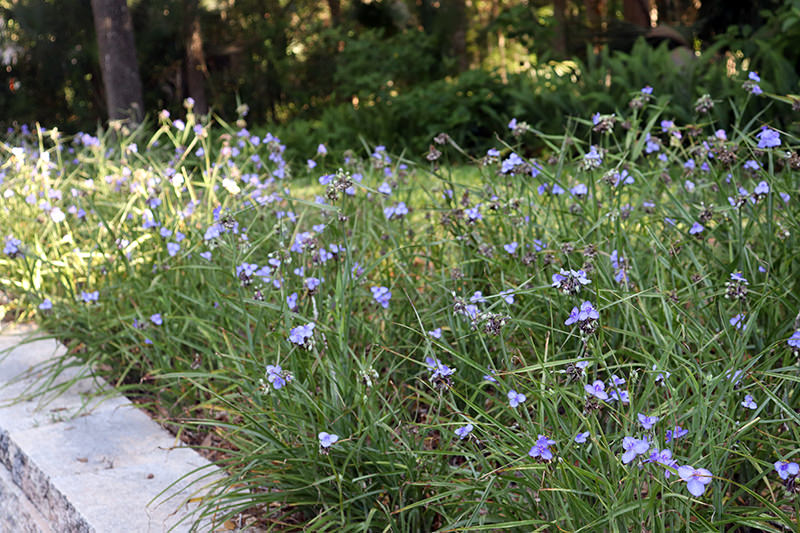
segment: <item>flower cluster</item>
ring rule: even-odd
[[[577,323],[581,332],[587,335],[593,334],[597,327],[597,322],[599,318],[599,312],[593,307],[592,303],[588,301],[584,301],[578,309],[578,307],[574,307],[564,324],[568,326]]]
[[[573,295],[579,293],[582,287],[591,283],[584,270],[566,270],[562,268],[560,272],[552,275],[552,286],[559,289],[563,293]]]
[[[529,457],[535,458],[543,462],[546,462],[552,460],[554,456],[553,452],[550,450],[550,446],[555,445],[557,442],[544,435],[539,434],[536,443],[531,448],[528,453]]]
[[[315,323],[311,322],[304,325],[298,326],[290,330],[289,342],[290,342],[311,351],[313,345],[313,338],[315,326]]]
[[[385,309],[388,309],[389,305],[389,300],[391,299],[392,295],[391,291],[387,287],[381,286],[373,286],[369,289],[372,293],[374,300]]]
[[[747,299],[749,281],[739,272],[730,273],[730,280],[726,282],[726,286],[725,298],[742,301]]]
[[[457,370],[441,363],[441,361],[437,358],[433,358],[429,356],[425,360],[426,364],[431,372],[429,379],[437,389],[445,389],[452,386],[452,379],[451,377]]]

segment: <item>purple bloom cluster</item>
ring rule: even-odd
[[[21,254],[20,246],[22,241],[12,236],[8,236],[6,239],[4,248],[3,252],[10,257],[14,258]]]
[[[599,316],[598,312],[589,301],[584,301],[579,308],[575,306],[571,311],[570,315],[564,324],[569,326],[577,323],[582,332],[587,335],[593,333],[596,329]]]
[[[298,326],[290,330],[289,341],[292,343],[310,350],[313,345],[313,336],[315,327],[315,323],[311,322],[304,325]]]
[[[583,270],[566,270],[562,268],[560,272],[552,275],[552,286],[559,289],[562,293],[573,295],[579,293],[582,287],[591,283],[586,274]]]
[[[372,286],[370,289],[374,300],[385,309],[388,309],[389,305],[389,301],[391,298],[392,294],[387,287],[381,286]]]
[[[528,453],[530,457],[538,459],[545,462],[553,459],[554,455],[549,448],[557,443],[553,440],[544,435],[539,434],[536,443],[531,448]]]

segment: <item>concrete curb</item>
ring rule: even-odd
[[[33,380],[14,380],[33,366],[65,353],[64,347],[53,340],[39,340],[21,345],[36,330],[16,327],[0,332],[0,533],[98,532],[136,532],[189,531],[192,520],[184,520],[193,510],[182,504],[194,495],[198,487],[188,487],[191,481],[204,476],[218,476],[219,471],[193,450],[186,448],[127,399],[115,393],[93,398],[88,393],[109,388],[100,380],[84,378],[47,403],[37,400],[12,403]],[[58,378],[62,384],[77,375],[75,369]],[[181,482],[168,489],[172,483],[182,478]]]

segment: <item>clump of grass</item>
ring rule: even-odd
[[[321,530],[618,530],[634,526],[650,530],[749,528],[778,532],[796,527],[798,511],[798,309],[798,159],[796,137],[753,121],[722,132],[698,108],[694,124],[678,125],[662,116],[663,101],[643,90],[625,115],[577,119],[564,137],[544,137],[514,119],[508,141],[486,154],[467,155],[446,136],[438,136],[424,163],[394,158],[381,146],[335,160],[320,149],[310,164],[286,162],[279,138],[257,138],[220,122],[174,121],[162,115],[155,135],[142,130],[64,139],[50,132],[11,139],[3,171],[4,227],[3,286],[21,317],[35,316],[47,333],[65,340],[76,358],[126,391],[149,397],[181,431],[214,432],[227,477],[215,483],[198,515],[223,521],[246,512],[275,527],[298,525]],[[529,154],[525,144],[535,136],[549,147],[545,153]]]

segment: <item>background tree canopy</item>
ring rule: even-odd
[[[672,99],[678,114],[705,91],[720,99],[732,96],[737,82],[724,81],[742,70],[759,70],[768,90],[781,94],[797,94],[800,50],[791,43],[800,42],[800,0],[729,1],[693,0],[527,0],[128,0],[146,112],[180,111],[183,100],[191,95],[202,112],[207,107],[225,120],[235,120],[237,105],[247,103],[251,125],[268,125],[310,147],[321,139],[336,147],[335,137],[352,146],[358,135],[418,151],[424,150],[431,135],[444,130],[462,142],[480,144],[516,113],[546,132],[560,129],[566,117],[596,112],[612,112],[619,96],[647,84],[674,89]],[[91,7],[84,0],[0,0],[0,57],[3,80],[0,102],[3,127],[35,122],[69,132],[93,128],[108,115]]]

